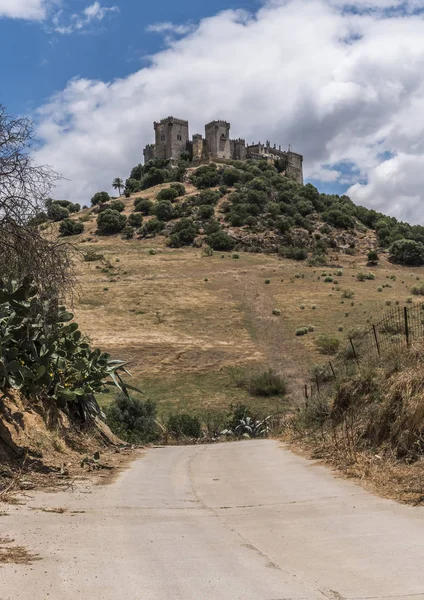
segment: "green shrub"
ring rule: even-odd
[[[65,208],[54,202],[47,208],[47,215],[49,219],[56,222],[61,221],[68,218],[71,212],[66,208]]]
[[[281,315],[281,311],[278,309],[273,309],[272,314],[275,316],[279,316]]]
[[[150,249],[149,252],[150,255],[156,255],[157,253],[158,252],[154,249]]]
[[[349,299],[353,298],[355,294],[355,293],[353,290],[349,289],[344,289],[342,293],[342,298]]]
[[[168,221],[174,218],[174,209],[172,203],[168,200],[161,200],[154,206],[153,211],[158,220],[163,221]]]
[[[95,193],[91,200],[91,204],[94,206],[95,205],[103,204],[109,202],[110,198],[109,194],[107,192],[103,191]]]
[[[411,304],[413,303],[413,298],[411,297],[407,297],[406,299],[406,303]]]
[[[331,276],[327,276],[324,278],[324,282],[330,283],[333,282],[333,278]]]
[[[141,227],[143,220],[143,215],[140,213],[133,213],[129,215],[128,220],[128,224],[132,227],[137,228]]]
[[[115,434],[125,441],[131,443],[150,443],[160,440],[161,434],[157,425],[157,408],[155,403],[149,400],[143,401],[127,396],[123,393],[119,393],[106,410],[107,423]]]
[[[170,243],[170,247],[180,247],[192,244],[197,235],[198,230],[195,224],[192,219],[184,218],[176,223],[171,232]]]
[[[389,253],[390,253],[390,260],[405,265],[418,266],[424,264],[424,245],[420,242],[408,239],[402,239],[396,241],[391,245]]]
[[[184,413],[180,414],[171,414],[168,419],[167,424],[167,431],[177,440],[186,437],[186,438],[199,439],[202,434],[201,422],[197,417]]]
[[[176,189],[172,187],[164,189],[163,189],[158,193],[156,198],[158,202],[166,200],[171,202],[175,200],[179,195],[177,189]]]
[[[372,250],[367,254],[368,263],[372,265],[376,265],[378,263],[379,259],[379,258],[378,254],[376,250]]]
[[[297,329],[296,328],[295,335],[298,336],[303,336],[308,334],[308,327],[302,327]]]
[[[128,239],[133,239],[135,232],[135,228],[129,225],[127,225],[123,228],[122,233],[122,238],[125,239],[130,240]]]
[[[185,187],[182,183],[176,182],[175,183],[171,183],[170,187],[175,190],[176,190],[177,193],[177,197],[180,197],[185,195],[186,191]]]
[[[378,292],[382,292],[383,290],[383,289],[380,285],[377,289]]]
[[[144,198],[139,198],[135,199],[134,203],[135,209],[134,207],[135,212],[137,212],[141,213],[146,216],[150,215],[152,209],[154,205],[152,201],[150,199]]]
[[[327,334],[321,334],[316,340],[316,344],[319,350],[323,354],[330,355],[334,355],[338,352],[340,345],[340,341],[337,337]]]
[[[356,277],[358,280],[359,281],[371,280],[375,280],[375,274],[371,272],[366,273],[362,272],[358,272],[360,273],[357,273]]]
[[[126,224],[127,220],[125,216],[120,213],[112,209],[108,209],[98,215],[97,220],[97,224],[98,232],[103,235],[110,235],[121,232],[124,228]]]
[[[156,217],[149,220],[149,221],[144,224],[139,233],[144,237],[148,236],[149,235],[155,235],[155,234],[160,232],[164,229],[165,225],[164,222],[159,220]]]
[[[232,253],[232,258],[235,259],[239,259],[240,257],[240,255],[236,253],[234,253],[233,255]]]
[[[308,325],[307,328],[308,328],[308,332],[314,332],[315,330],[315,326],[311,325]]]
[[[213,250],[220,251],[230,251],[234,248],[235,244],[234,239],[229,236],[222,230],[212,234],[207,237],[206,242]]]
[[[120,213],[124,211],[125,207],[125,203],[119,200],[114,200],[110,202],[110,208],[113,210],[115,210]]]
[[[270,284],[271,282],[271,280],[269,279],[265,279],[265,283],[264,281],[265,284]]]
[[[269,370],[252,376],[249,381],[248,386],[249,393],[254,396],[267,397],[281,395],[285,395],[287,391],[287,381],[270,368]]]
[[[84,230],[84,225],[71,219],[65,219],[60,223],[59,230],[60,234],[65,237],[66,236],[71,236],[81,234]]]
[[[214,207],[210,205],[200,205],[198,208],[198,217],[202,220],[206,220],[211,219],[214,215]]]
[[[424,283],[419,284],[415,285],[412,287],[411,292],[413,295],[424,295]]]
[[[91,249],[85,253],[83,257],[85,262],[93,262],[104,259],[104,255],[99,253],[96,253],[95,250]],[[97,267],[95,268],[100,268],[98,267]]]

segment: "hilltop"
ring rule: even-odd
[[[143,187],[152,170],[143,173],[139,181],[129,178],[125,195],[70,215],[73,222],[84,226],[84,232],[71,237],[86,259],[79,267],[80,294],[75,306],[76,318],[97,345],[130,362],[136,384],[158,403],[161,414],[184,409],[204,416],[211,408],[226,410],[229,404],[241,402],[269,413],[299,402],[313,365],[328,360],[316,345],[321,334],[329,334],[342,342],[350,329],[364,326],[390,305],[406,302],[419,275],[416,269],[390,263],[387,246],[382,246],[381,219],[395,237],[396,220],[354,205],[348,198],[321,194],[311,185],[301,186],[281,175],[273,167],[234,163],[226,165],[209,165],[179,173],[180,182],[169,181],[131,192],[130,186]],[[253,373],[261,373],[271,368],[288,380],[288,399],[253,396],[246,384]],[[97,233],[99,216],[115,209],[112,220],[121,231],[104,236]],[[368,265],[368,253],[373,249],[378,252],[377,265]],[[106,405],[111,396],[102,394],[100,401]],[[295,334],[306,327],[307,335]],[[374,222],[374,230],[363,221]]]

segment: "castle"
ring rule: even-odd
[[[225,160],[265,160],[272,162],[279,159],[285,162],[285,173],[292,176],[298,183],[303,184],[303,156],[294,152],[281,150],[281,146],[272,146],[268,140],[265,145],[260,143],[247,145],[244,139],[230,139],[230,123],[219,120],[213,121],[205,126],[205,136],[198,134],[193,135],[190,141],[188,121],[170,117],[154,123],[155,137],[155,144],[150,144],[146,146],[143,153],[145,162],[154,159],[165,159],[175,163],[179,161],[183,153],[188,153],[194,163]]]

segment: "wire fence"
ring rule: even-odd
[[[349,336],[346,346],[336,357],[327,363],[315,369],[310,384],[305,384],[304,393],[306,399],[322,391],[325,387],[330,385],[339,377],[353,374],[361,363],[373,357],[382,357],[397,345],[408,347],[415,341],[424,340],[424,302],[410,306],[396,307],[385,314],[381,320],[371,325],[367,330],[355,332]]]

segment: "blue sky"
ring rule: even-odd
[[[24,113],[34,110],[55,92],[63,89],[71,78],[79,77],[106,81],[127,76],[145,63],[147,57],[164,47],[163,36],[146,31],[149,25],[160,22],[185,23],[196,23],[204,17],[213,15],[223,10],[234,9],[256,10],[261,3],[257,0],[183,0],[158,0],[154,2],[139,0],[113,0],[103,6],[115,6],[120,10],[106,16],[103,21],[73,34],[62,34],[55,32],[51,19],[42,22],[19,19],[0,18],[0,56],[8,56],[6,61],[0,61],[0,76],[2,83],[0,91],[0,100],[12,113]],[[63,21],[72,14],[80,13],[90,2],[83,0],[70,0],[63,3],[61,8]]]
[[[126,177],[133,166],[142,160],[143,146],[153,140],[152,121],[170,115],[188,119],[192,133],[202,132],[205,123],[218,117],[232,122],[232,137],[244,137],[249,141],[270,141],[304,154],[305,177],[323,191],[349,194],[354,201],[414,223],[424,223],[424,5],[424,0],[263,0],[159,0],[149,3],[136,0],[0,0],[0,50],[7,59],[0,62],[0,102],[13,114],[26,114],[34,120],[39,144],[36,159],[51,166],[64,176],[56,195],[86,204],[95,191],[110,190],[113,177]]]

